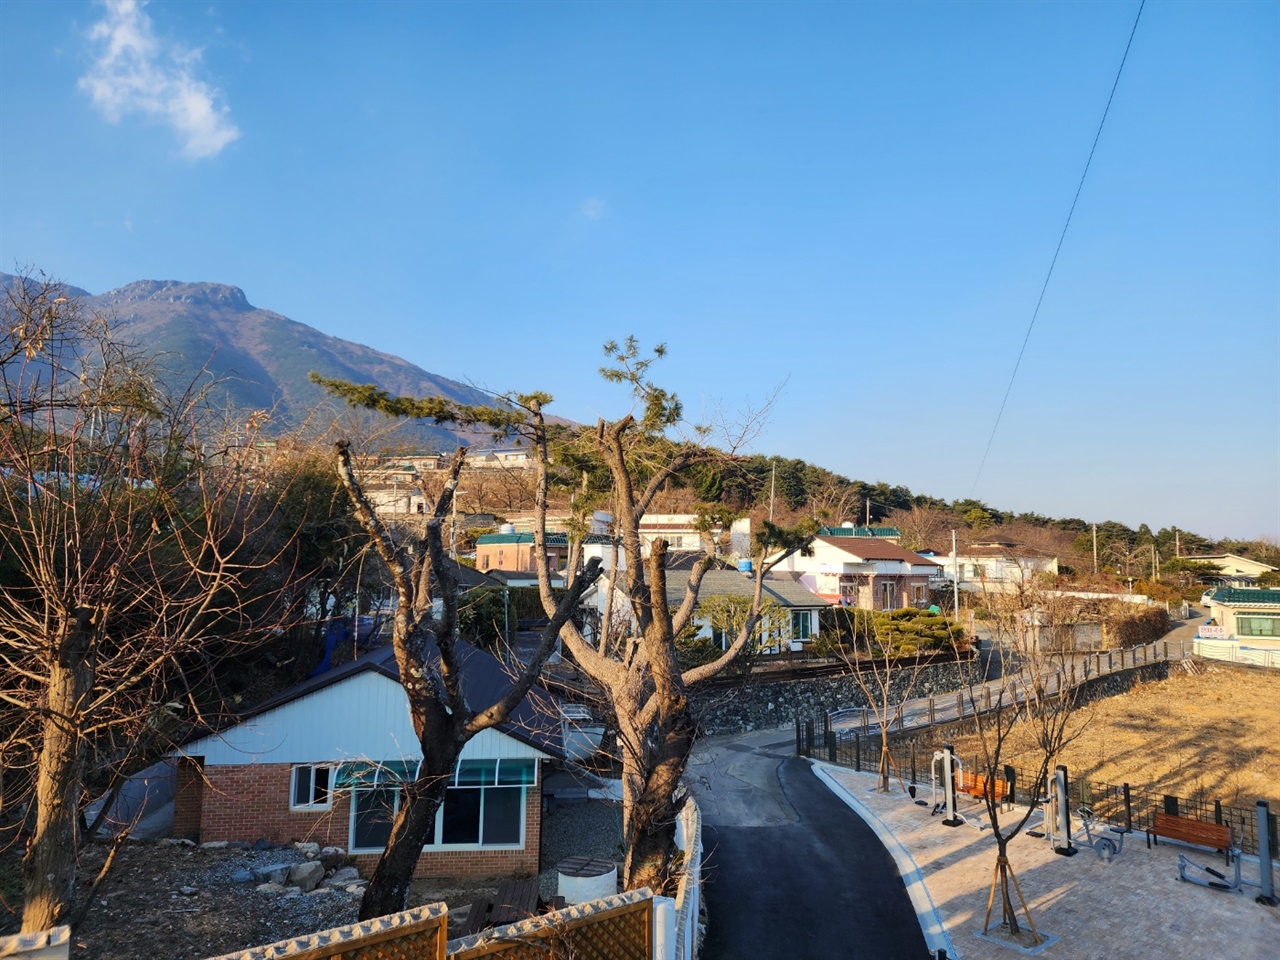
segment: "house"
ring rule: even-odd
[[[761,635],[764,647],[776,647],[786,642],[792,650],[803,649],[803,644],[812,641],[819,634],[819,612],[832,604],[807,589],[793,576],[771,573],[765,575],[762,587],[762,600],[771,601],[784,609],[784,621],[780,623],[761,622]],[[755,580],[752,572],[721,568],[708,570],[702,580],[699,592],[699,607],[713,597],[737,597],[748,603],[754,595]],[[668,606],[677,607],[683,602],[689,578],[689,570],[669,569],[667,575],[666,590]],[[694,621],[701,635],[710,635],[723,651],[735,639],[724,634],[698,615],[696,608]]]
[[[710,537],[699,529],[699,517],[695,514],[646,514],[639,520],[638,529],[644,555],[648,555],[653,541],[666,539],[669,552],[688,551],[704,552],[710,545]],[[727,554],[735,556],[750,557],[750,518],[740,518],[730,524]]]
[[[371,868],[383,851],[404,782],[414,779],[421,757],[391,646],[387,646],[297,685],[262,703],[225,729],[196,736],[176,750],[177,779],[173,835],[201,841],[305,840],[345,848],[364,872]],[[549,760],[563,758],[561,721],[554,701],[535,688],[504,725],[481,732],[464,746],[433,835],[418,861],[414,876],[496,875],[539,872],[542,769]],[[464,695],[478,710],[497,701],[512,683],[502,662],[466,644],[459,645]]]
[[[1217,568],[1218,575],[1209,575],[1207,579],[1219,582],[1243,585],[1250,584],[1264,573],[1278,570],[1275,566],[1235,554],[1224,553],[1212,555],[1183,556],[1179,559],[1186,561],[1210,564]]]
[[[942,566],[939,575],[949,585],[959,575],[960,589],[972,592],[1015,593],[1033,583],[1038,575],[1058,576],[1058,558],[1027,555],[1028,551],[1009,541],[988,541],[974,544],[958,553],[935,554],[930,557]]]
[[[930,580],[939,573],[939,563],[912,552],[886,539],[861,537],[817,536],[809,556],[797,552],[787,557],[774,569],[778,572],[796,574],[800,583],[817,596],[834,604],[877,610],[895,609],[910,606],[923,607],[929,603]]]
[[[534,534],[529,532],[517,532],[505,526],[503,532],[480,535],[476,541],[476,567],[483,571],[495,570],[534,573],[538,570],[534,553]],[[568,535],[561,533],[546,533],[545,538],[545,549],[551,570],[559,570],[567,564],[569,553]]]
[[[1218,629],[1209,631],[1203,625],[1200,629],[1200,635],[1247,641],[1268,640],[1280,641],[1280,588],[1219,587],[1212,593],[1212,613]]]

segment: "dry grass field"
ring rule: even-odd
[[[1280,673],[1242,670],[1204,664],[1201,675],[1174,674],[1167,680],[1140,684],[1127,694],[1103,699],[1081,709],[1082,732],[1058,761],[1067,765],[1072,776],[1116,784],[1127,782],[1140,791],[1192,798],[1217,799],[1228,805],[1252,806],[1257,799],[1269,799],[1273,811],[1280,811]],[[1005,762],[1030,765],[1029,740],[1016,734]],[[955,740],[956,751],[966,760],[981,750],[975,735]]]

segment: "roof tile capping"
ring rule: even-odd
[[[1233,607],[1255,607],[1264,606],[1269,607],[1280,606],[1280,589],[1272,588],[1220,587],[1213,592],[1212,598],[1215,603]]]

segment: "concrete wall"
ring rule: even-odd
[[[705,735],[746,732],[751,730],[794,725],[796,714],[815,716],[844,707],[870,705],[854,677],[848,675],[779,682],[763,682],[749,674],[740,687],[720,687],[706,691],[693,690],[690,695],[691,705]],[[975,663],[960,665],[945,663],[922,667],[910,692],[911,697],[924,697],[954,692],[964,685],[965,670],[977,668]],[[910,671],[904,670],[894,676],[891,683],[890,702],[900,701],[910,680]],[[876,690],[874,678],[869,678],[869,689]]]

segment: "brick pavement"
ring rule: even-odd
[[[1122,853],[1107,864],[1085,845],[1074,858],[1055,855],[1046,840],[1021,835],[1009,844],[1010,859],[1040,933],[1060,938],[1036,955],[1053,960],[1277,960],[1280,956],[1280,908],[1256,904],[1257,888],[1244,887],[1244,893],[1223,893],[1178,880],[1178,853],[1222,870],[1221,855],[1167,844],[1148,850],[1142,832],[1127,836]],[[1025,952],[979,939],[996,855],[991,832],[966,825],[948,829],[928,808],[915,805],[900,790],[888,795],[875,793],[876,776],[815,762],[816,771],[869,822],[891,835],[915,863],[899,864],[905,876],[917,867],[950,943],[949,960],[1012,960]],[[973,819],[984,813],[981,802],[962,796],[960,811]],[[1245,858],[1241,877],[1258,882],[1257,861]],[[928,801],[928,787],[919,796]],[[998,903],[993,914],[998,925]]]

